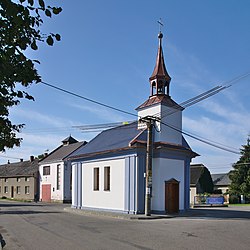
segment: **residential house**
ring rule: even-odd
[[[230,181],[229,174],[227,173],[223,173],[219,174],[213,174],[211,175],[213,182],[214,186],[214,190],[221,190],[221,193],[224,194],[228,192],[230,184],[231,184],[231,179]]]
[[[213,183],[211,175],[209,170],[202,164],[191,164],[190,169],[190,203],[193,204],[195,203],[195,196],[206,193],[212,193],[213,191]]]
[[[98,135],[85,146],[80,148],[70,155],[68,159],[72,162],[72,207],[79,209],[103,210],[134,214],[145,213],[145,195],[150,195],[151,199],[150,210],[155,213],[176,212],[189,208],[189,184],[190,162],[192,158],[198,156],[192,150],[182,135],[182,114],[183,108],[176,103],[170,96],[169,89],[171,79],[167,71],[165,66],[162,48],[162,33],[158,36],[159,40],[159,44],[156,63],[153,73],[149,79],[151,92],[149,98],[141,105],[136,109],[138,113],[138,121],[131,124],[116,127],[102,132]],[[151,134],[145,123],[145,119],[152,122],[153,119],[158,119],[152,128],[152,124],[148,125],[152,130],[152,166],[152,170],[146,171],[146,160],[147,134]],[[146,188],[145,177],[147,173],[149,181],[149,187]],[[158,118],[151,118],[156,115]]]
[[[38,173],[38,160],[31,156],[30,160],[26,161],[20,160],[20,162],[4,164],[5,165],[0,165],[0,197],[3,197],[24,200],[34,200],[35,196],[39,191],[39,187],[38,180],[39,182]]]
[[[72,182],[71,183],[72,178],[71,163],[70,161],[65,160],[66,157],[80,147],[86,144],[86,142],[79,142],[70,136],[63,140],[61,145],[54,150],[43,159],[39,163],[40,187],[40,200],[46,202],[71,202],[71,198],[72,196],[71,192]]]

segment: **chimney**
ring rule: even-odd
[[[20,162],[23,162],[23,159],[21,157]]]
[[[34,155],[30,156],[30,162],[33,162],[34,160],[34,156],[32,156]]]

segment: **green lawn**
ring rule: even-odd
[[[229,206],[250,206],[250,204],[229,204]]]

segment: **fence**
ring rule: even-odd
[[[224,196],[220,195],[209,195],[211,196],[203,195],[198,195],[200,196],[195,196],[194,199],[194,205],[213,205],[224,204]]]

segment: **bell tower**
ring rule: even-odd
[[[151,96],[156,95],[165,95],[165,94],[169,96],[169,87],[171,79],[171,78],[168,73],[165,66],[163,53],[162,46],[162,42],[163,34],[160,32],[158,35],[159,43],[157,56],[156,63],[154,70],[150,78],[149,78],[151,89]]]
[[[158,118],[161,122],[155,122],[155,126],[154,139],[155,142],[163,142],[181,145],[182,143],[182,135],[180,131],[182,130],[182,112],[183,108],[170,98],[170,84],[171,78],[168,73],[165,65],[162,46],[162,42],[163,34],[159,31],[158,38],[159,42],[155,66],[152,74],[149,79],[150,85],[150,95],[148,99],[136,109],[138,112],[138,119],[149,116],[153,116]],[[138,122],[138,129],[145,128],[145,123],[141,122]],[[176,128],[176,130],[172,128]]]

